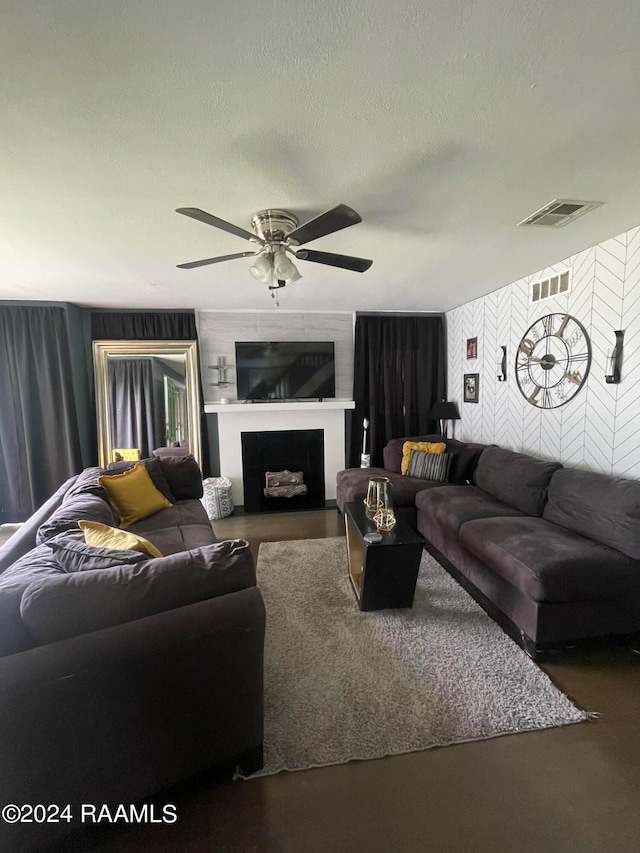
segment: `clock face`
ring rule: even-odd
[[[565,314],[550,314],[541,318],[530,326],[519,343],[515,366],[516,378],[520,391],[530,404],[539,408],[552,409],[563,405],[576,395],[586,381],[591,363],[591,347],[586,329],[577,319]]]

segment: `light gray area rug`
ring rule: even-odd
[[[265,766],[259,775],[393,755],[433,747],[580,722],[591,716],[575,707],[425,550],[412,609],[359,612],[348,575],[344,538],[262,543],[257,562],[258,583],[265,600],[267,615],[265,662]]]

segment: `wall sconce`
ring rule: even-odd
[[[507,349],[504,345],[500,347],[502,353],[497,362],[498,368],[498,372],[497,377],[499,382],[505,382],[507,379]]]
[[[620,374],[622,361],[624,330],[619,330],[614,332],[616,341],[613,351],[608,354],[607,358],[605,379],[606,383],[613,384],[618,384],[620,381]]]

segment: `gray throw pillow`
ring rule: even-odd
[[[422,479],[443,482],[447,481],[451,457],[449,453],[432,453],[424,451],[411,450],[406,476]]]
[[[165,455],[158,456],[161,467],[175,500],[201,499],[203,495],[202,473],[194,457],[190,454],[185,456]]]
[[[30,585],[23,594],[20,611],[23,622],[30,634],[43,642],[51,642],[117,625],[243,589],[255,585],[255,573],[249,545],[245,540],[227,540],[162,558],[150,559],[130,566],[120,565],[105,570],[77,572]]]

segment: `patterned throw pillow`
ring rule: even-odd
[[[444,453],[447,448],[446,443],[442,442],[410,441],[405,441],[402,448],[401,473],[406,475],[410,456],[412,450],[416,450],[434,453]]]
[[[412,450],[407,471],[406,476],[422,479],[443,482],[447,480],[451,459],[451,455],[447,453],[436,453],[417,450]]]

